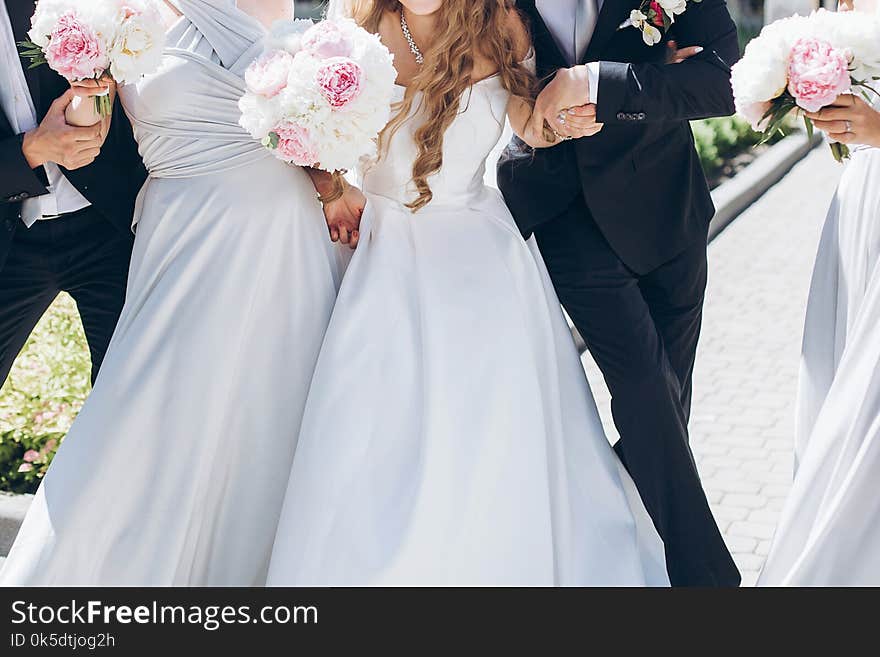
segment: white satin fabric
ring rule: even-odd
[[[125,307],[93,392],[63,444],[35,498],[0,577],[8,585],[264,585],[268,561],[285,492],[307,392],[343,269],[343,254],[330,242],[308,175],[273,158],[239,127],[237,101],[243,91],[243,71],[258,51],[264,28],[228,0],[175,0],[184,17],[168,33],[169,44],[160,70],[137,84],[123,87],[120,93],[150,173],[139,203],[139,220]]]
[[[668,585],[662,544],[630,480],[608,443],[568,328],[534,240],[524,242],[498,191],[483,185],[486,158],[502,134],[509,95],[497,77],[476,84],[461,104],[461,112],[445,134],[443,169],[430,180],[435,200],[415,215],[403,205],[415,196],[410,181],[418,121],[412,118],[391,137],[386,156],[366,173],[363,185],[369,199],[358,247],[345,278],[313,381],[270,568],[269,585]]]
[[[798,466],[793,488],[787,501],[767,563],[759,581],[760,585],[805,586],[880,586],[880,498],[877,493],[880,476],[880,264],[880,150],[862,147],[855,150],[841,181],[824,226],[810,292],[805,328],[797,416],[796,451]]]

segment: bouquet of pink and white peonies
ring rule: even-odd
[[[747,45],[743,58],[732,69],[732,84],[737,112],[767,139],[782,128],[788,115],[801,110],[815,112],[831,104],[843,93],[862,93],[869,101],[878,94],[872,87],[874,81],[880,79],[880,23],[875,15],[855,12],[831,12],[820,10],[807,17],[795,16],[777,21],[765,27],[758,36]],[[833,143],[831,147],[835,158],[840,161],[849,157],[849,148],[843,144]],[[807,131],[811,136],[814,128],[809,118],[804,116]]]
[[[241,126],[282,161],[301,166],[312,166],[334,173],[354,168],[363,158],[376,156],[378,136],[390,120],[396,74],[391,53],[376,36],[359,27],[353,20],[339,18],[315,23],[307,20],[283,21],[275,25],[266,40],[266,50],[245,72],[246,93],[240,100]]]
[[[157,69],[161,60],[165,39],[165,30],[160,16],[150,0],[39,0],[31,22],[32,27],[28,34],[30,40],[19,44],[23,56],[31,60],[31,67],[45,64],[70,81],[97,79],[109,74],[117,83],[133,82]],[[97,96],[95,100],[98,113],[105,117],[113,111],[109,96]]]

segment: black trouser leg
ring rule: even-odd
[[[684,260],[641,278],[626,267],[608,245],[583,203],[578,203],[562,216],[540,228],[536,235],[558,295],[603,373],[612,395],[612,413],[621,437],[618,449],[665,544],[670,579],[674,585],[737,585],[739,576],[714,520],[688,447],[687,416],[691,372],[695,353],[705,279],[705,254],[696,249],[682,256]]]
[[[14,241],[6,261],[0,271],[0,387],[6,381],[15,359],[25,344],[30,334],[41,317],[57,295],[59,291],[54,281],[48,261],[38,252]]]
[[[121,233],[94,211],[88,210],[74,216],[40,222],[29,228],[19,227],[0,275],[0,382],[4,382],[15,359],[39,319],[60,291],[68,291],[78,304],[92,358],[92,380],[96,375],[123,305],[132,239]]]
[[[123,234],[105,222],[97,223],[86,223],[73,233],[64,235],[61,248],[74,255],[59,266],[58,276],[61,289],[69,293],[77,304],[90,352],[92,367],[92,382],[94,383],[116,326],[124,303],[132,245],[132,236]],[[87,244],[91,247],[85,253],[78,244]]]

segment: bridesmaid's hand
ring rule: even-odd
[[[360,189],[346,183],[343,195],[338,199],[325,203],[323,208],[330,235],[331,241],[346,244],[352,249],[356,249],[359,239],[359,226],[366,204],[366,197]]]
[[[812,120],[816,128],[826,133],[831,141],[846,144],[854,143],[880,147],[880,113],[858,96],[853,94],[841,94],[831,105],[816,112],[805,112],[805,116]]]
[[[100,124],[102,143],[109,131],[112,116],[101,117],[95,109],[94,97],[105,94],[109,94],[111,106],[115,99],[116,89],[116,82],[107,75],[98,80],[90,79],[70,82],[70,87],[75,97],[66,110],[65,115],[66,120],[69,125],[85,127]]]

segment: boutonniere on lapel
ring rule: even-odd
[[[698,3],[703,0],[643,0],[639,8],[632,11],[628,19],[619,26],[619,30],[633,27],[640,30],[644,41],[647,45],[652,46],[660,42],[663,36],[674,22],[675,16],[683,14],[686,10],[689,3]]]

